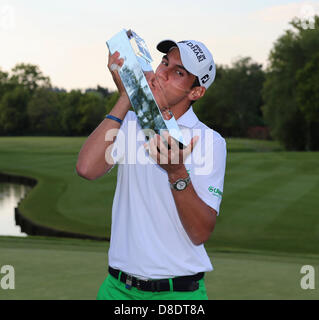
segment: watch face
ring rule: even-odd
[[[186,182],[184,181],[180,181],[176,184],[176,188],[179,190],[181,190],[185,189],[186,185]]]

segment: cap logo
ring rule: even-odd
[[[196,45],[189,41],[186,41],[186,45],[190,47],[193,52],[195,53],[198,60],[198,62],[200,62],[206,59],[206,57],[203,52],[201,48],[196,44]],[[185,43],[184,41],[181,43]]]
[[[210,78],[208,74],[207,74],[201,78],[202,85],[203,84],[205,84]]]

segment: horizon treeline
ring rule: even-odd
[[[16,65],[9,73],[0,70],[0,135],[13,136],[24,135],[73,136],[89,135],[102,120],[107,111],[107,104],[111,98],[115,93],[110,91],[106,88],[99,86],[95,88],[89,88],[85,90],[72,90],[69,92],[62,88],[52,87],[51,82],[49,77],[43,75],[38,66],[34,65],[21,63]]]
[[[229,66],[216,65],[216,80],[202,98],[194,104],[194,111],[204,123],[226,137],[242,137],[277,140],[288,150],[319,150],[319,17],[315,16],[312,28],[297,18],[290,22],[292,29],[286,31],[275,42],[269,54],[269,65],[265,70],[250,57],[240,57]],[[53,87],[49,77],[44,75],[37,65],[19,63],[9,73],[0,69],[0,136],[34,135],[51,136],[87,136],[98,126],[117,101],[118,93],[100,86],[83,90],[74,90],[68,91],[62,88]]]

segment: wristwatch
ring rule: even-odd
[[[171,189],[178,191],[180,191],[184,190],[189,184],[191,180],[189,175],[187,178],[183,179],[179,179],[175,182],[170,184]]]

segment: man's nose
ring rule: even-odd
[[[169,72],[170,72],[169,68],[166,67],[165,69],[163,68],[159,70],[158,69],[157,76],[161,78],[161,80],[167,81],[169,77]]]

